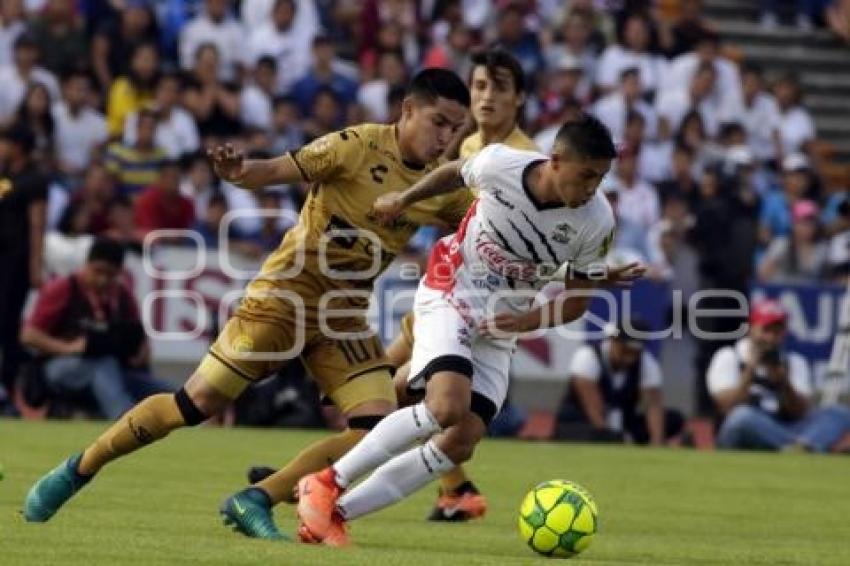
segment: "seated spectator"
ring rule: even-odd
[[[143,109],[138,113],[136,139],[133,145],[115,142],[108,146],[104,159],[107,170],[116,178],[119,194],[133,198],[144,188],[154,183],[158,177],[159,170],[167,156],[163,150],[155,145],[155,135],[158,122],[158,114],[152,109]]]
[[[333,91],[326,88],[319,91],[314,98],[311,110],[310,116],[304,123],[304,127],[305,141],[310,141],[339,129],[343,123],[341,119],[341,111],[342,107],[341,102]]]
[[[205,217],[208,204],[213,195],[217,193],[218,189],[209,160],[205,153],[199,151],[190,155],[185,155],[181,162],[183,174],[180,185],[180,193],[194,204],[194,215],[197,220]]]
[[[714,66],[710,64],[701,64],[694,74],[688,89],[680,89],[666,90],[660,93],[656,100],[656,109],[660,118],[665,124],[661,127],[661,131],[677,131],[683,123],[686,116],[691,112],[698,112],[702,120],[702,124],[708,137],[713,137],[718,134],[720,125],[721,109],[716,99],[712,97],[716,82],[717,74]]]
[[[82,19],[78,17],[74,3],[67,0],[48,0],[44,8],[32,23],[31,29],[34,36],[41,47],[41,62],[43,66],[58,76],[63,76],[72,70],[80,68],[82,62],[87,61],[89,53],[87,37]]]
[[[110,226],[109,211],[111,204],[115,198],[115,188],[113,178],[102,163],[93,163],[86,171],[81,184],[72,197],[69,206],[78,207],[85,211],[87,221],[83,231],[88,234],[99,235],[106,231]]]
[[[613,252],[620,258],[625,257],[635,261],[645,261],[648,256],[647,241],[647,229],[630,216],[622,214],[622,209],[620,203],[620,194],[619,183],[610,172],[602,181],[600,188],[611,206],[616,220],[616,234],[614,239]]]
[[[310,49],[316,29],[296,27],[298,9],[294,0],[275,0],[270,18],[250,32],[246,47],[249,64],[254,66],[261,56],[271,56],[276,58],[278,67],[281,71],[278,75],[278,82],[276,90],[279,93],[288,93],[294,84],[308,72],[310,63]]]
[[[194,206],[191,200],[180,194],[180,165],[175,161],[167,161],[162,164],[156,184],[148,187],[139,195],[135,202],[134,207],[136,225],[143,235],[152,231],[163,229],[185,230],[191,228],[194,222]]]
[[[388,105],[387,101],[389,93],[393,88],[405,88],[408,79],[407,72],[402,53],[398,51],[387,50],[379,53],[377,63],[377,75],[373,80],[366,82],[360,87],[357,97],[358,103],[366,109],[368,121],[379,123],[389,123]]]
[[[543,83],[538,86],[537,93],[529,98],[525,105],[525,117],[527,121],[531,121],[539,127],[547,127],[558,123],[558,118],[564,105],[572,101],[588,100],[580,95],[578,89],[582,76],[582,67],[580,61],[573,56],[566,54],[547,74]]]
[[[277,64],[275,58],[268,56],[263,56],[258,60],[253,72],[253,81],[249,82],[242,90],[240,96],[241,120],[244,127],[260,128],[270,132],[274,127],[274,113],[273,104],[277,79]]]
[[[797,200],[792,207],[792,222],[791,235],[775,237],[767,248],[759,266],[759,276],[762,281],[777,283],[819,283],[826,274],[828,251],[827,243],[820,239],[819,212],[817,204],[809,200]]]
[[[200,146],[199,132],[192,115],[181,106],[182,94],[182,81],[179,75],[172,73],[165,73],[159,77],[156,88],[155,97],[151,107],[156,111],[158,118],[155,136],[155,145],[164,150],[170,159],[178,159],[184,154],[191,153],[198,150]],[[138,112],[133,112],[127,116],[124,131],[124,143],[131,146],[136,142],[137,130]]]
[[[224,81],[232,81],[239,78],[244,52],[245,35],[241,26],[230,13],[231,0],[204,0],[204,6],[200,13],[181,29],[179,43],[181,68],[188,70],[193,66],[196,52],[201,45],[212,44],[216,46],[219,56],[218,78]]]
[[[125,250],[134,252],[138,254],[142,254],[142,241],[145,233],[136,226],[133,204],[128,197],[119,195],[111,203],[108,210],[109,227],[104,234],[104,236],[119,243]]]
[[[470,53],[473,46],[473,39],[470,30],[461,23],[456,23],[451,28],[445,42],[434,42],[423,58],[423,68],[443,68],[451,70],[462,77],[467,77],[472,67],[470,57]]]
[[[151,378],[148,368],[150,351],[139,316],[138,305],[130,290],[120,281],[124,252],[118,243],[100,239],[93,244],[84,267],[72,275],[54,280],[40,292],[34,309],[23,330],[22,343],[35,349],[45,358],[43,369],[48,388],[58,395],[89,393],[94,397],[101,413],[109,419],[116,419],[143,397],[154,393],[170,391],[169,387]]]
[[[638,176],[643,180],[652,184],[659,183],[670,176],[670,166],[673,143],[668,140],[656,140],[649,137],[646,133],[647,128],[646,119],[640,112],[632,110],[627,113],[622,143],[623,147],[628,148],[636,153],[637,159]]]
[[[184,103],[196,122],[198,130],[203,140],[233,137],[241,132],[239,91],[237,84],[220,82],[217,75],[219,56],[217,48],[212,44],[204,44],[199,47],[195,57],[195,64],[188,78],[184,99]]]
[[[632,68],[639,68],[640,82],[643,93],[651,97],[655,94],[660,85],[665,63],[661,58],[649,51],[650,43],[650,23],[645,16],[635,13],[629,16],[623,24],[621,36],[618,42],[607,47],[603,52],[598,63],[597,69],[596,84],[603,92],[610,92],[616,88],[618,80],[625,69]]]
[[[63,79],[62,99],[53,105],[52,114],[54,120],[58,167],[60,171],[74,182],[83,174],[91,162],[93,156],[107,141],[109,136],[105,117],[90,104],[91,94],[91,79],[85,72],[72,72]]]
[[[643,230],[647,230],[659,219],[660,213],[659,200],[655,188],[639,178],[637,174],[637,156],[631,148],[626,148],[621,151],[616,163],[614,178],[618,188],[620,214],[620,218],[627,218],[639,225]]]
[[[131,75],[131,67],[137,47],[142,44],[156,45],[160,38],[154,8],[148,1],[132,1],[124,3],[117,17],[101,17],[91,23],[96,26],[92,40],[92,68],[101,91],[107,92],[116,78]]]
[[[567,55],[577,59],[581,67],[581,77],[576,89],[577,97],[581,100],[587,100],[591,93],[594,79],[596,75],[599,52],[596,46],[592,42],[593,25],[587,14],[580,11],[572,11],[564,20],[561,30],[561,37],[546,49],[547,66],[551,68],[557,68]]]
[[[673,193],[668,195],[662,205],[662,217],[656,224],[651,227],[647,235],[647,277],[654,280],[665,281],[673,281],[677,274],[677,267],[689,270],[691,275],[695,275],[695,265],[688,259],[679,258],[684,255],[680,253],[685,244],[688,233],[695,221],[694,216],[689,211],[687,202],[683,196],[677,193]],[[673,288],[684,290],[682,285],[674,285]],[[681,262],[689,261],[689,265],[677,265]]]
[[[676,21],[670,30],[669,43],[664,45],[666,54],[672,58],[693,51],[702,37],[708,32],[712,31],[704,20],[703,7],[704,2],[700,0],[684,0],[679,2],[680,12]]]
[[[556,436],[562,439],[590,441],[629,441],[639,444],[663,445],[666,441],[679,435],[683,429],[684,419],[678,411],[664,408],[662,393],[663,378],[660,366],[653,355],[647,351],[640,335],[648,332],[648,327],[641,321],[633,318],[605,328],[607,338],[600,343],[588,343],[576,350],[570,364],[567,393],[558,410]]]
[[[813,408],[811,401],[813,390],[808,363],[801,355],[786,350],[784,343],[787,332],[787,314],[779,301],[763,300],[751,306],[749,334],[734,345],[721,348],[713,356],[707,373],[707,387],[723,419],[717,437],[717,446],[724,449],[803,450],[825,452],[846,433],[850,431],[850,410],[844,407]]]
[[[44,85],[48,90],[53,100],[58,100],[60,91],[58,82],[53,74],[37,64],[39,59],[40,48],[34,37],[28,33],[23,33],[14,41],[13,63],[0,67],[0,83],[3,87],[0,91],[0,125],[11,122],[27,91],[29,83],[37,83]]]
[[[693,152],[687,145],[676,145],[672,153],[670,165],[670,174],[667,179],[658,184],[658,192],[662,205],[669,195],[676,195],[684,198],[691,212],[695,211],[699,196],[699,186],[693,172]]]
[[[775,99],[765,88],[762,71],[759,67],[753,64],[748,64],[743,67],[741,75],[743,90],[743,110],[740,119],[747,133],[748,142],[755,157],[761,163],[774,163],[781,151],[780,130],[780,111]]]
[[[809,196],[811,185],[811,174],[808,160],[803,154],[798,153],[787,156],[782,163],[782,185],[779,190],[773,190],[764,195],[759,214],[759,239],[762,245],[768,245],[774,237],[790,235],[792,222],[792,208],[795,203]]]
[[[596,102],[593,107],[592,111],[609,129],[615,143],[623,144],[628,112],[638,112],[644,119],[646,137],[650,139],[655,138],[657,115],[655,109],[642,98],[642,93],[639,70],[634,67],[623,70],[619,79],[619,87]]]
[[[809,112],[802,104],[802,91],[796,73],[787,73],[774,83],[773,92],[779,108],[780,116],[779,130],[783,155],[788,155],[798,152],[807,152],[810,142],[815,139],[816,135],[814,122]]]
[[[142,43],[135,46],[132,52],[127,74],[116,79],[110,86],[107,104],[107,119],[110,136],[120,138],[128,115],[139,110],[153,100],[155,87],[158,79],[160,62],[158,50],[155,43]]]
[[[0,3],[0,68],[12,64],[13,46],[18,37],[26,31],[27,27],[23,0],[7,0]]]
[[[520,3],[510,3],[498,13],[497,34],[494,44],[505,49],[518,59],[525,73],[527,82],[533,87],[535,76],[545,68],[545,62],[538,36],[526,28],[526,11]]]
[[[305,115],[310,112],[314,100],[321,90],[331,90],[335,95],[343,110],[349,105],[356,101],[358,86],[356,82],[345,75],[335,70],[334,65],[336,55],[333,43],[326,36],[318,36],[313,40],[312,63],[310,70],[301,79],[294,83],[290,95],[299,106],[300,111]]]
[[[32,157],[34,162],[46,174],[52,173],[55,166],[55,123],[51,111],[51,102],[49,90],[41,83],[31,83],[28,88],[14,119],[15,126],[27,129],[34,135],[35,145]]]

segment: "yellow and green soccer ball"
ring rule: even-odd
[[[561,480],[552,480],[540,484],[528,493],[521,504],[518,523],[521,537],[533,550],[545,556],[566,558],[574,556],[583,551],[591,544],[598,527],[598,512],[596,504],[587,490],[573,482]]]

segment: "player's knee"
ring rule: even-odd
[[[174,394],[174,400],[186,426],[194,426],[200,424],[212,415],[203,409],[195,399],[189,394],[185,388],[182,388]],[[202,399],[204,397],[195,395]]]
[[[454,464],[459,465],[470,460],[480,439],[477,435],[473,434],[458,427],[453,427],[441,434],[437,441],[437,445],[449,458]]]
[[[432,415],[440,426],[445,429],[461,422],[465,415],[467,414],[469,405],[463,399],[455,398],[445,395],[428,398],[425,403]]]

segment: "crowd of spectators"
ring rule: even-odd
[[[818,136],[798,79],[793,73],[774,75],[735,55],[705,19],[700,0],[1,0],[0,17],[0,125],[5,133],[0,155],[4,178],[23,175],[32,189],[25,200],[2,211],[10,217],[33,213],[38,203],[46,203],[44,258],[31,249],[42,245],[30,226],[26,258],[13,258],[29,275],[28,286],[39,287],[42,275],[36,265],[45,260],[53,273],[68,274],[80,267],[95,236],[108,236],[137,251],[146,233],[161,228],[196,229],[209,248],[219,245],[221,221],[229,210],[241,213],[225,235],[239,252],[258,258],[277,245],[292,217],[264,218],[263,211],[299,211],[306,186],[280,186],[253,195],[215,178],[203,153],[209,145],[230,141],[252,156],[278,155],[343,126],[366,121],[389,122],[398,118],[407,78],[422,66],[449,67],[466,78],[472,48],[499,44],[520,59],[530,86],[522,117],[523,126],[544,152],[550,150],[557,126],[581,110],[597,114],[613,132],[621,154],[602,188],[615,207],[620,229],[613,255],[619,260],[638,258],[650,264],[650,277],[686,290],[708,287],[746,289],[751,281],[818,282],[843,275],[850,264],[850,207],[845,179],[819,176],[813,144]],[[804,29],[818,21],[838,30],[847,22],[847,3],[797,2],[818,14],[801,12],[795,23]],[[775,1],[762,3],[762,26],[776,25]],[[416,238],[421,251],[430,247],[426,238]],[[19,252],[1,249],[3,261]],[[13,155],[27,153],[25,168]],[[10,227],[7,242],[19,235]]]

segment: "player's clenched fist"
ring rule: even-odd
[[[372,211],[376,219],[379,224],[389,224],[399,216],[405,207],[405,201],[402,192],[391,192],[378,197],[375,201],[373,205]]]
[[[215,174],[224,180],[234,184],[238,184],[244,175],[244,155],[242,151],[235,149],[229,142],[223,146],[220,145],[207,150],[207,156],[211,160]]]

